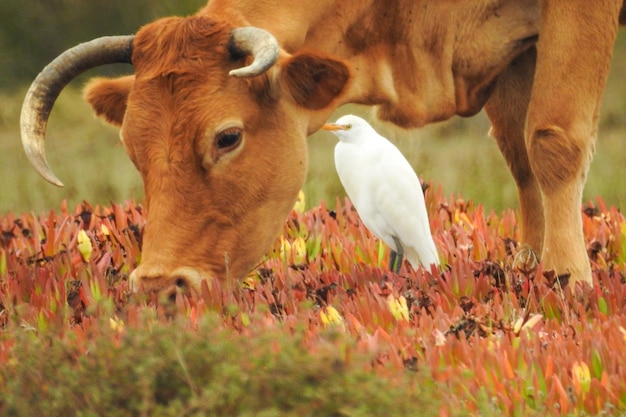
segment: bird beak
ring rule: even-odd
[[[327,123],[322,126],[322,129],[330,131],[345,130],[349,130],[351,127],[351,125],[347,125],[332,123]]]

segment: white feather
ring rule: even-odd
[[[338,119],[336,124],[351,125],[350,129],[332,131],[341,141],[335,146],[335,163],[340,180],[366,227],[375,235],[396,252],[400,249],[396,247],[394,236],[400,241],[406,257],[415,269],[421,264],[427,266],[440,263],[437,251],[431,232],[421,184],[415,172],[399,150],[389,141],[377,133],[365,120],[353,115],[347,115]]]

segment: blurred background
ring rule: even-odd
[[[81,98],[81,88],[87,78],[96,75],[112,76],[132,72],[131,66],[112,66],[90,71],[71,83],[60,96],[50,117],[46,145],[49,165],[66,186],[58,189],[41,179],[30,166],[22,149],[19,133],[19,111],[28,85],[45,65],[63,51],[77,44],[100,36],[133,33],[142,25],[162,16],[192,14],[207,2],[200,0],[109,0],[102,2],[79,0],[3,0],[0,4],[0,213],[31,211],[37,214],[59,208],[64,199],[71,208],[85,199],[93,205],[133,199],[140,203],[143,198],[141,179],[119,143],[117,130],[96,119]],[[398,145],[422,179],[442,188],[444,195],[460,195],[496,211],[518,207],[515,185],[493,139],[486,136],[490,125],[483,113],[469,119],[458,118],[416,131],[406,132],[375,124],[378,129]],[[584,202],[600,197],[609,205],[624,207],[626,200],[626,31],[621,30],[603,105],[596,151],[585,190]],[[333,159],[334,137],[324,131],[309,137],[310,162],[308,178],[304,188],[309,208],[324,200],[333,208],[335,198],[345,195],[335,172]],[[372,120],[367,108],[351,106],[337,113],[354,112]]]

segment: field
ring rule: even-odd
[[[141,231],[144,225],[141,206],[131,203],[92,207],[85,203],[42,216],[9,214],[0,219],[2,231],[0,314],[0,415],[88,416],[203,415],[324,416],[465,416],[618,415],[626,412],[626,224],[621,212],[598,201],[584,210],[584,227],[594,272],[593,288],[573,286],[518,261],[518,229],[514,211],[507,210],[499,216],[463,199],[444,197],[440,188],[431,187],[426,194],[432,230],[444,264],[443,270],[412,270],[406,263],[397,275],[388,271],[388,250],[366,230],[348,200],[338,200],[334,211],[323,204],[305,212],[293,211],[273,248],[243,282],[209,282],[192,298],[178,295],[174,304],[130,295],[126,274],[140,262]]]
[[[49,164],[67,186],[59,190],[47,184],[31,170],[21,148],[17,123],[24,87],[0,96],[0,416],[149,416],[413,416],[575,416],[626,415],[626,224],[622,211],[626,202],[626,153],[624,147],[626,104],[625,59],[615,60],[604,103],[595,158],[589,174],[582,211],[586,241],[594,273],[592,287],[575,286],[556,280],[537,265],[529,267],[519,262],[516,190],[493,140],[487,138],[488,123],[482,115],[470,120],[462,119],[410,133],[379,128],[393,139],[430,186],[426,195],[433,233],[445,267],[440,271],[403,267],[397,275],[388,271],[388,249],[368,233],[344,195],[334,171],[331,152],[336,140],[322,132],[310,137],[310,175],[304,187],[308,209],[292,212],[273,248],[243,282],[208,282],[199,295],[177,297],[174,304],[130,294],[127,275],[140,262],[141,232],[144,226],[141,180],[118,143],[117,132],[94,119],[81,99],[77,84],[64,91],[51,116],[47,144]],[[354,107],[341,110],[363,114],[363,109]]]

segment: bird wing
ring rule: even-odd
[[[389,182],[384,190],[378,189],[377,204],[386,214],[387,222],[403,246],[405,256],[415,269],[420,263],[427,267],[433,263],[439,265],[437,250],[432,237],[423,191],[418,177],[408,162],[396,147],[389,143],[390,147],[385,145],[384,158],[385,171],[394,173],[388,176]]]
[[[393,249],[396,250],[391,227],[386,221],[382,208],[377,201],[378,189],[380,185],[380,176],[377,171],[380,164],[380,157],[368,147],[350,143],[339,142],[335,149],[335,158],[336,168],[341,182],[348,196],[352,202],[365,226],[376,236]]]

